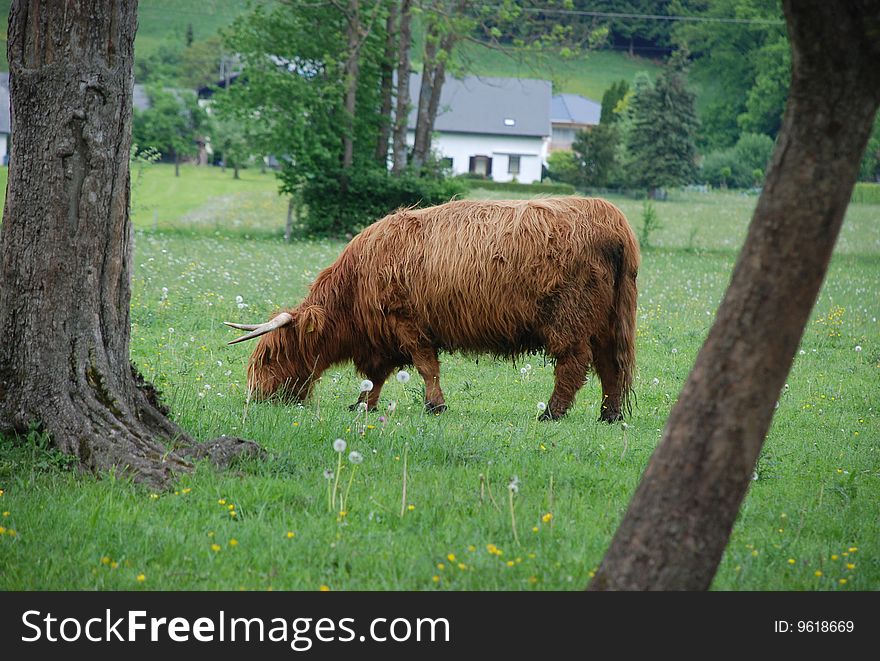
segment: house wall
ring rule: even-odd
[[[0,165],[7,165],[8,142],[8,135],[4,133],[0,133]]]
[[[541,180],[542,164],[546,161],[549,145],[549,137],[512,136],[439,132],[434,135],[431,148],[443,157],[452,159],[452,167],[454,174],[466,174],[469,170],[470,158],[478,155],[492,157],[492,172],[491,177],[494,181],[505,182],[515,179],[523,184]],[[515,175],[508,172],[510,155],[520,155],[520,173]],[[414,131],[409,131],[408,142],[411,146],[414,141]]]

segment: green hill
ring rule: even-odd
[[[621,53],[601,51],[570,59],[547,55],[538,58],[532,53],[520,58],[467,43],[462,48],[461,57],[470,72],[487,76],[543,78],[552,80],[556,91],[576,93],[598,100],[611,83],[620,79],[631,81],[636,72],[644,70],[654,76],[659,66],[650,60],[629,57]],[[207,39],[232,22],[235,17],[247,10],[248,3],[238,0],[141,0],[139,7],[139,25],[136,40],[136,56],[144,56],[155,52],[170,43],[181,44],[185,38],[188,25],[192,26],[195,41]],[[11,0],[0,0],[0,29],[5,43],[6,28]],[[7,70],[6,49],[2,48],[0,54],[0,70]]]

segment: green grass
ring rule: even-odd
[[[0,589],[318,589],[572,589],[584,587],[599,562],[655,446],[724,291],[756,198],[732,194],[678,194],[655,207],[665,228],[651,238],[656,248],[645,252],[640,276],[637,405],[624,438],[623,428],[595,423],[600,388],[591,376],[569,417],[558,423],[536,423],[536,402],[548,400],[553,369],[537,354],[525,380],[518,364],[444,356],[443,383],[451,410],[439,417],[423,414],[418,376],[405,388],[392,379],[383,392],[383,407],[392,399],[399,405],[383,424],[371,413],[366,430],[346,406],[355,399],[360,379],[348,365],[329,370],[306,406],[250,405],[245,419],[244,369],[250,347],[224,345],[234,334],[221,321],[263,319],[279,306],[297,303],[320,269],[332,261],[344,244],[334,241],[282,243],[283,205],[270,200],[272,177],[249,172],[242,183],[217,170],[186,169],[178,182],[162,166],[148,169],[134,199],[148,208],[164,209],[159,232],[150,230],[150,213],[138,215],[132,309],[133,361],[164,393],[175,420],[203,440],[224,433],[255,439],[270,451],[267,460],[244,462],[223,473],[201,464],[168,492],[153,494],[120,478],[77,474],[39,438],[0,440],[0,527]],[[880,382],[877,283],[880,278],[880,222],[877,205],[851,206],[838,249],[779,406],[752,484],[714,584],[715,589],[867,590],[880,588],[880,449],[876,396]],[[343,517],[328,510],[324,469],[336,469],[337,456],[330,444],[339,436],[367,458],[357,471]],[[520,546],[513,539],[505,485],[515,474],[522,482],[514,503]],[[403,454],[408,460],[408,511],[400,518]],[[616,198],[637,228],[642,202]],[[488,476],[496,506],[486,491],[481,499],[480,475]],[[342,471],[341,488],[348,487],[349,467]]]

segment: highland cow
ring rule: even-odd
[[[251,332],[229,344],[261,336],[248,364],[248,387],[254,396],[305,399],[328,366],[352,360],[357,371],[375,384],[357,400],[375,409],[384,382],[394,370],[412,364],[424,379],[426,410],[441,413],[447,406],[440,385],[439,350],[513,358],[542,350],[555,361],[555,388],[541,417],[554,420],[567,413],[591,366],[598,375],[603,390],[600,420],[615,422],[630,408],[635,358],[636,280],[640,257],[636,239],[623,213],[608,201],[592,198],[566,197],[519,201],[455,201],[426,209],[403,209],[384,217],[355,236],[332,265],[321,271],[301,305],[276,314],[271,321],[260,325],[227,324]]]

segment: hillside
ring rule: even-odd
[[[653,76],[658,68],[654,62],[639,58],[632,58],[619,52],[602,51],[567,60],[550,54],[537,59],[532,52],[522,59],[467,43],[461,54],[469,73],[489,76],[542,78],[552,80],[556,91],[577,93],[600,101],[605,89],[613,82],[620,79],[631,81],[636,72],[644,70]],[[238,0],[141,0],[139,7],[139,25],[136,41],[136,57],[151,54],[170,42],[180,43],[184,40],[188,25],[192,25],[194,39],[198,41],[210,37],[247,9],[248,3]],[[0,29],[5,43],[6,28],[11,0],[0,0]],[[0,70],[8,70],[5,47],[0,50]]]

